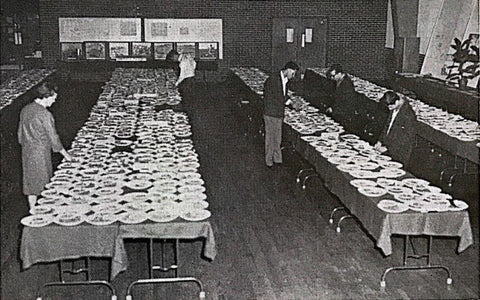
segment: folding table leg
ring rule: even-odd
[[[199,295],[199,299],[205,299],[205,292],[201,281],[194,277],[178,277],[179,245],[179,240],[174,238],[174,245],[175,249],[174,254],[174,264],[167,267],[165,265],[164,248],[164,244],[165,240],[162,241],[162,248],[161,265],[154,265],[153,260],[154,254],[153,243],[153,239],[149,239],[148,245],[149,253],[149,279],[139,279],[130,283],[127,289],[126,296],[126,300],[132,300],[132,296],[131,293],[132,289],[135,285],[146,284],[171,283],[188,282],[192,282],[197,284],[200,290]],[[154,278],[153,270],[158,270],[164,272],[174,270],[175,274],[175,277],[159,278]]]
[[[307,169],[302,169],[297,173],[296,180],[297,183],[300,183],[301,179],[301,175],[305,172],[313,172],[315,171],[314,168],[305,168]]]
[[[116,292],[114,288],[108,281],[100,280],[90,280],[90,257],[85,257],[85,267],[81,268],[75,269],[74,261],[72,261],[70,269],[66,270],[63,269],[62,260],[59,261],[59,274],[60,282],[50,282],[46,283],[41,287],[37,293],[37,300],[41,300],[43,291],[46,287],[63,286],[93,285],[102,285],[107,287],[111,292],[111,300],[117,300]],[[65,281],[63,275],[65,273],[76,275],[82,273],[86,274],[86,281]]]
[[[312,173],[314,174],[310,174],[306,176],[303,180],[302,189],[304,189],[305,191],[306,187],[306,183],[309,178],[314,177],[318,177],[320,176],[316,173]]]
[[[431,251],[433,236],[428,236],[427,252],[423,254],[417,254],[414,246],[411,240],[409,235],[404,235],[404,245],[403,266],[394,266],[386,269],[382,275],[380,284],[383,289],[386,285],[386,276],[389,272],[399,270],[417,270],[438,269],[442,269],[446,271],[448,276],[446,282],[449,286],[453,282],[450,271],[446,266],[442,265],[433,265],[430,263],[431,257]],[[424,265],[412,266],[408,265],[408,258],[417,259],[426,258],[428,264]],[[408,246],[409,242],[412,249],[413,254],[408,254]]]

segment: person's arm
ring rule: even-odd
[[[64,149],[63,148],[60,152],[60,154],[66,159],[64,160],[71,161],[72,159],[72,158],[68,152]]]
[[[48,113],[44,114],[43,113],[42,124],[49,139],[51,144],[52,150],[57,153],[62,151],[64,148],[62,144],[55,128],[55,122],[52,114],[48,112]]]

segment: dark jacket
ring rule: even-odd
[[[334,118],[341,122],[343,120],[349,120],[355,112],[356,106],[357,105],[356,100],[357,94],[354,87],[353,83],[350,78],[346,73],[341,83],[336,87],[334,94],[334,104],[332,108],[332,114]]]
[[[280,72],[275,73],[266,80],[264,84],[264,94],[263,92],[264,100],[264,115],[273,117],[284,118],[284,111],[285,107],[286,97],[283,93],[282,79],[281,78]]]
[[[380,136],[380,140],[388,149],[389,154],[392,158],[401,162],[405,165],[408,164],[415,141],[416,115],[407,100],[402,106],[393,123],[389,133],[387,135],[387,131],[392,115],[391,111]]]

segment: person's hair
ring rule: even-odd
[[[47,98],[57,92],[57,90],[58,90],[56,85],[50,82],[45,82],[36,88],[35,93],[36,94],[35,97],[39,99]]]
[[[166,60],[169,61],[173,61],[173,58],[174,56],[178,56],[180,54],[174,49],[173,49],[169,51],[166,56]]]
[[[290,62],[287,62],[283,69],[283,70],[290,69],[297,71],[299,70],[299,66],[294,62],[292,61],[288,61]]]
[[[335,71],[337,73],[343,73],[343,68],[341,64],[335,63],[336,64],[332,64],[329,68],[327,72],[327,74],[329,74],[333,71]]]
[[[392,91],[386,91],[380,100],[380,103],[382,103],[387,106],[392,104],[399,100],[400,100],[400,98],[398,94]]]

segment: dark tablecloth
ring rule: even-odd
[[[205,238],[205,246],[202,254],[207,258],[213,260],[216,255],[216,249],[212,226],[207,220],[203,222],[185,222],[151,223],[128,225],[121,225],[95,226],[87,224],[69,227],[63,226],[51,225],[39,228],[23,227],[20,254],[24,270],[37,263],[58,261],[64,259],[75,259],[83,257],[104,257],[112,259],[111,268],[111,280],[128,267],[128,260],[123,240],[127,238],[183,239],[190,239]]]

